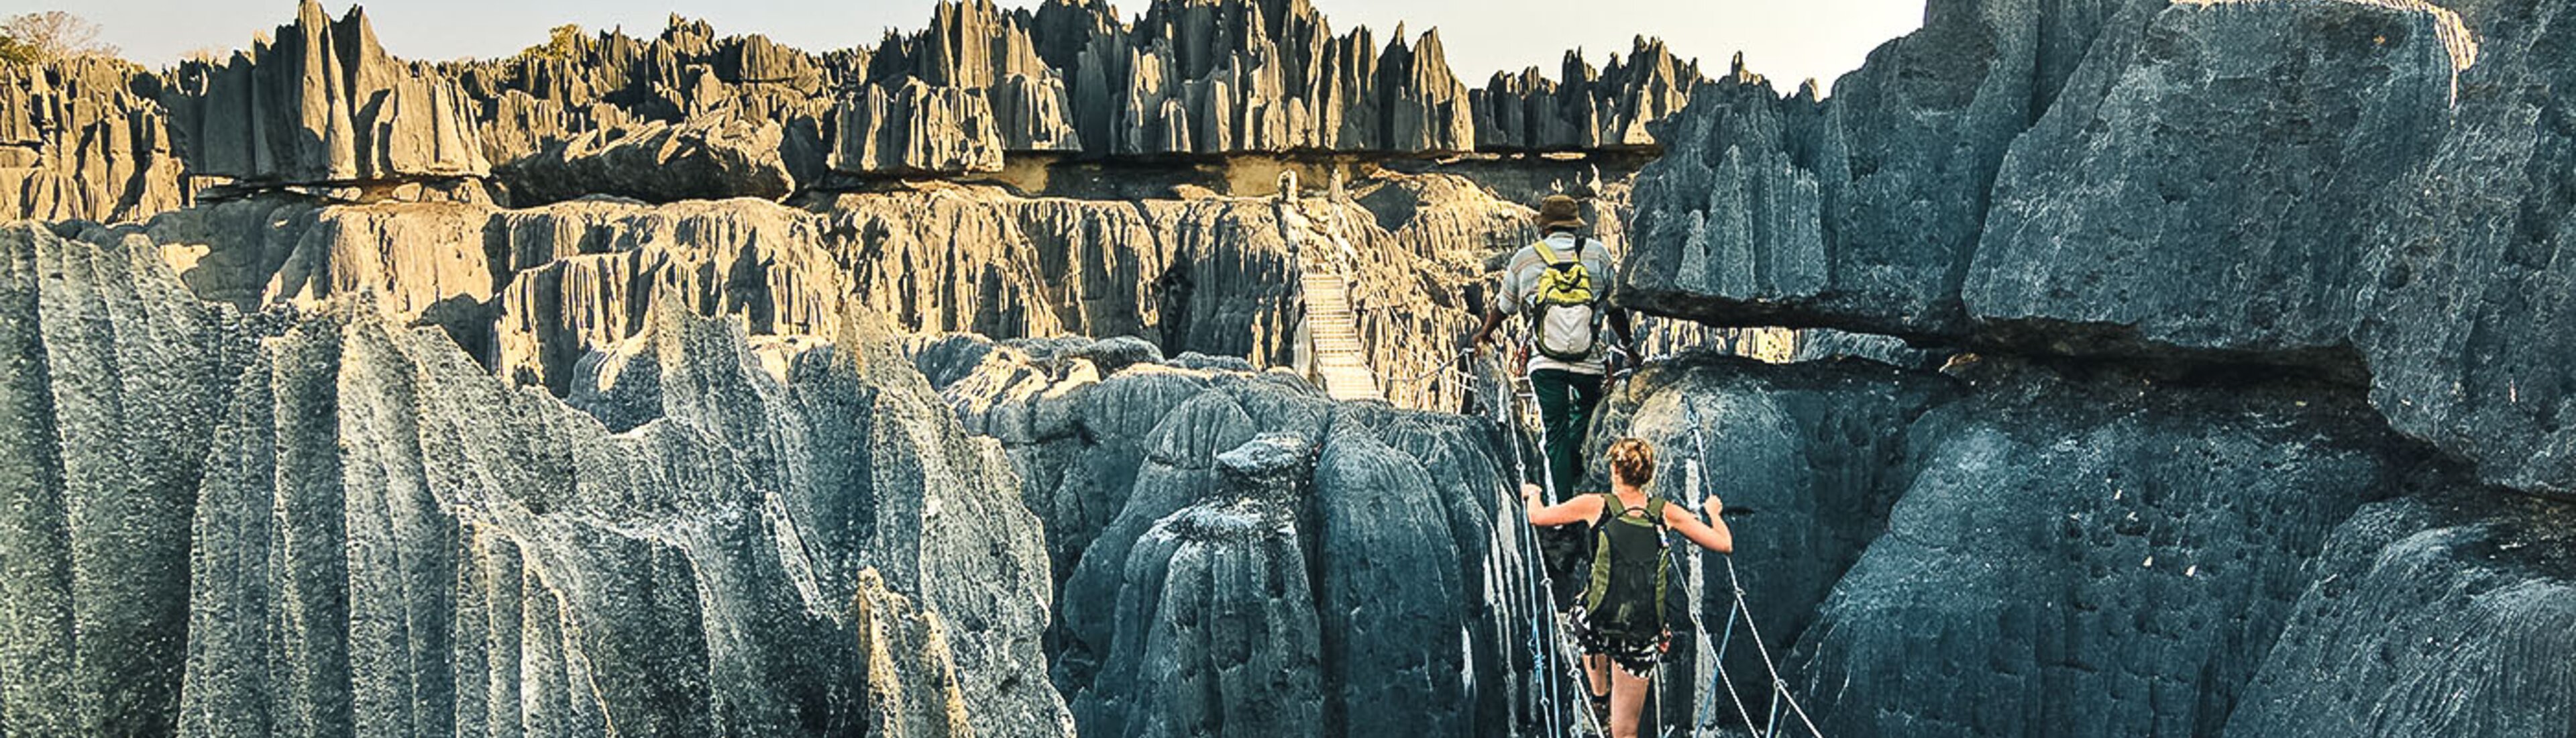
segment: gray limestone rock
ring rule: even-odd
[[[1315,475],[1320,576],[1314,597],[1323,629],[1322,658],[1333,667],[1327,695],[1325,730],[1330,734],[1378,736],[1466,734],[1476,732],[1470,681],[1456,676],[1467,672],[1469,592],[1463,564],[1491,552],[1462,550],[1444,509],[1422,502],[1443,498],[1434,478],[1418,459],[1399,453],[1368,431],[1336,423],[1325,442]],[[1450,493],[1492,492],[1495,485]]]
[[[1294,511],[1312,467],[1312,449],[1296,436],[1265,436],[1220,455],[1223,489],[1205,500],[1162,519],[1140,538],[1122,577],[1110,663],[1129,667],[1104,671],[1076,710],[1095,731],[1126,735],[1275,735],[1311,731],[1322,719],[1324,705],[1318,621],[1308,572],[1311,559],[1301,540]]]
[[[860,638],[859,654],[866,660],[867,687],[875,705],[865,732],[870,735],[921,736],[928,738],[967,738],[974,735],[967,714],[970,710],[960,689],[946,643],[946,626],[936,613],[920,609],[901,595],[889,591],[873,570],[862,572],[852,620]]]
[[[779,200],[795,190],[797,183],[779,157],[783,130],[776,124],[707,119],[676,125],[656,122],[602,129],[549,144],[541,152],[501,166],[496,175],[509,186],[514,203],[524,208],[599,194],[654,202],[745,197]]]
[[[1003,163],[1003,144],[989,100],[952,87],[935,87],[911,80],[891,88],[871,85],[833,109],[832,126],[838,131],[828,164],[833,171],[846,174],[905,173],[963,173],[1000,171]]]
[[[154,244],[138,235],[97,246],[23,226],[5,230],[9,338],[27,358],[0,371],[9,399],[11,543],[0,552],[13,592],[0,621],[14,636],[0,655],[10,733],[341,733],[361,726],[407,734],[595,735],[613,725],[655,734],[827,735],[857,732],[920,704],[878,687],[946,672],[976,734],[1063,736],[1072,728],[1039,646],[1051,597],[1043,536],[997,443],[967,437],[911,365],[859,335],[841,343],[746,338],[741,324],[662,312],[623,375],[656,373],[649,384],[618,383],[635,427],[620,434],[546,396],[508,389],[439,334],[389,324],[379,309],[336,298],[300,314],[237,320],[186,297]],[[902,665],[863,658],[876,650],[902,654]]]
[[[1958,353],[1954,351],[1938,348],[1917,348],[1897,338],[1882,335],[1853,333],[1828,329],[1814,329],[1797,332],[1797,346],[1789,359],[1794,362],[1809,362],[1845,357],[1864,359],[1901,367],[1922,370],[1936,369]]]
[[[1642,175],[1628,304],[1651,311],[1725,324],[1839,328],[2010,352],[2269,365],[2370,387],[2373,407],[2397,429],[2474,463],[2484,481],[2556,495],[2576,486],[2565,413],[2560,310],[2565,280],[2552,259],[2566,208],[2552,163],[2566,148],[2554,97],[2528,93],[2566,75],[2546,4],[2268,0],[2213,3],[1935,3],[1925,30],[1885,48],[1837,87],[1816,125],[1801,123],[1808,101],[1706,90],[1664,129],[1672,154]],[[1813,206],[1820,218],[1812,239],[1799,214]]]
[[[1706,82],[1696,61],[1677,58],[1661,40],[1639,36],[1625,60],[1614,53],[1605,68],[1596,69],[1576,51],[1568,51],[1557,79],[1548,79],[1535,66],[1515,74],[1497,73],[1481,88],[1470,93],[1477,125],[1476,138],[1481,150],[1594,150],[1649,146],[1655,142],[1646,125],[1678,114]]]
[[[2364,213],[2391,183],[2426,163],[2446,127],[2454,70],[2441,16],[2397,6],[2324,0],[2277,0],[2259,3],[2181,5],[2159,13],[2136,42],[2101,46],[2040,124],[2016,141],[1994,187],[1987,231],[1967,272],[1962,298],[1986,340],[2090,355],[2179,349],[2306,364],[2332,362],[2307,356],[2348,348],[2357,297],[2367,291]]]
[[[223,315],[187,298],[147,243],[103,246],[63,240],[29,223],[0,230],[0,348],[9,358],[0,364],[0,543],[0,694],[0,729],[13,735],[169,734],[176,723],[188,623],[190,516],[230,383],[250,352]]]
[[[2566,731],[2576,720],[2565,694],[2576,620],[2576,561],[2570,560],[2569,509],[2475,490],[2454,495],[2414,497],[2371,506],[2337,530],[2315,566],[2318,576],[2290,613],[2288,623],[2225,728],[2229,736],[2547,735]]]
[[[1784,99],[1738,65],[1733,82],[1750,90],[1694,92],[1694,103],[1658,129],[1668,157],[1641,174],[1635,259],[1658,268],[1623,272],[1648,281],[1630,305],[1727,325],[1833,327],[1892,335],[1957,337],[1966,326],[1957,290],[1984,227],[1987,195],[2010,144],[2050,108],[2070,73],[2104,37],[2137,28],[2164,0],[1934,0],[1922,29],[1877,48],[1863,66],[1835,83],[1830,101],[1813,82]]]
[[[49,61],[38,65],[0,64],[0,219],[134,221],[191,204],[193,192],[187,183],[168,121],[156,100],[165,78],[119,60],[84,57]]]
[[[1333,403],[1296,379],[1138,363],[1104,378],[1078,349],[1058,349],[1059,369],[1010,347],[992,349],[942,390],[972,428],[980,422],[1010,447],[1032,504],[1046,519],[1063,577],[1055,678],[1086,732],[1161,735],[1256,735],[1284,725],[1331,735],[1518,733],[1526,728],[1514,707],[1529,688],[1527,630],[1531,617],[1516,594],[1531,591],[1519,540],[1495,534],[1504,518],[1502,474],[1483,426],[1468,419]],[[928,366],[960,366],[966,347],[951,340],[914,356]]]
[[[2566,496],[2576,488],[2576,365],[2564,360],[2576,346],[2569,307],[2576,304],[2576,263],[2564,257],[2576,242],[2576,200],[2569,187],[2576,176],[2576,101],[2536,91],[2576,85],[2576,58],[2567,53],[2569,7],[2548,2],[2461,2],[2450,4],[2477,43],[2473,51],[2454,46],[2455,62],[2475,61],[2461,72],[2449,127],[2427,165],[2382,187],[2384,198],[2363,214],[2377,225],[2364,231],[2363,292],[2354,309],[2353,343],[2369,366],[2373,403],[2397,428],[2476,462],[2481,477],[2490,483]]]
[[[1835,286],[1827,245],[1825,182],[1838,181],[1841,165],[1816,155],[1810,139],[1817,135],[1824,108],[1810,96],[1780,100],[1765,80],[1741,71],[1701,88],[1689,112],[1666,123],[1666,136],[1679,142],[1711,142],[1704,146],[1680,145],[1641,172],[1622,297],[1625,303],[1722,324],[1802,325],[1817,320],[1800,312]]]
[[[986,0],[940,2],[923,31],[889,34],[879,45],[819,53],[791,49],[759,35],[719,37],[709,24],[673,16],[657,36],[565,33],[505,58],[423,64],[388,57],[360,10],[333,21],[316,2],[301,4],[294,22],[251,48],[156,75],[113,62],[75,62],[15,73],[0,88],[0,201],[22,217],[136,220],[185,205],[200,186],[223,198],[275,188],[319,189],[353,201],[445,199],[476,189],[499,165],[535,204],[603,193],[657,200],[773,192],[780,167],[797,184],[1002,172],[1006,154],[1161,162],[1177,156],[1334,152],[1405,157],[1459,153],[1635,149],[1650,144],[1645,125],[1679,110],[1700,81],[1697,68],[1646,38],[1601,70],[1570,54],[1562,86],[1531,71],[1471,92],[1450,71],[1438,32],[1379,40],[1365,28],[1338,35],[1307,1],[1193,3],[1157,0],[1131,20],[1103,2],[1064,2],[1007,11]],[[676,152],[601,145],[667,127],[722,129],[739,126],[778,134],[716,138],[709,176],[653,178],[646,169],[605,159],[663,162]]]
[[[356,8],[336,22],[328,19],[318,1],[301,3],[295,23],[277,28],[274,43],[259,44],[221,63],[187,62],[177,72],[177,82],[162,97],[184,146],[190,174],[230,177],[247,184],[319,184],[434,177],[482,177],[489,171],[468,98],[454,81],[424,67],[395,60],[381,49],[365,16]]]
[[[1062,358],[1088,360],[1103,374],[1113,374],[1130,366],[1142,363],[1162,363],[1164,359],[1161,350],[1154,344],[1141,338],[1129,336],[1108,338],[1101,340],[1083,340],[1082,345],[1059,353]]]
[[[1115,614],[1117,599],[1128,565],[1129,551],[1149,529],[1165,517],[1197,503],[1218,487],[1215,456],[1251,440],[1257,429],[1239,405],[1227,393],[1203,391],[1169,411],[1143,439],[1144,456],[1116,513],[1079,553],[1079,560],[1066,580],[1060,615],[1073,637],[1084,643],[1107,646],[1120,622]]]
[[[2415,476],[2414,465],[2359,402],[2292,386],[2201,385],[2192,380],[2104,372],[2073,374],[1990,366],[1969,371],[1976,393],[1934,410],[1901,432],[1917,472],[1890,513],[1887,526],[1823,603],[1787,661],[1792,685],[1820,725],[1832,735],[1901,735],[1938,731],[2010,735],[2121,735],[2220,732],[2279,636],[2336,526],[2369,502],[2401,493]]]

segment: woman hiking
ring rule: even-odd
[[[1574,617],[1578,639],[1582,646],[1593,710],[1599,715],[1606,704],[1611,735],[1615,738],[1636,738],[1653,669],[1670,643],[1665,619],[1666,531],[1676,531],[1705,549],[1731,554],[1733,534],[1719,516],[1724,504],[1713,494],[1705,501],[1706,523],[1693,513],[1641,489],[1653,480],[1655,462],[1652,447],[1640,439],[1626,438],[1611,444],[1605,455],[1611,473],[1612,491],[1580,496],[1558,505],[1542,506],[1543,488],[1524,483],[1522,504],[1531,524],[1545,528],[1589,521],[1596,540],[1589,582]]]

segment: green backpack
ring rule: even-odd
[[[1667,543],[1663,515],[1667,501],[1659,496],[1650,496],[1643,507],[1629,508],[1613,493],[1600,493],[1605,499],[1602,518],[1596,522],[1591,579],[1585,595],[1586,623],[1594,632],[1640,640],[1660,639],[1665,631],[1666,582],[1671,560],[1665,555]]]

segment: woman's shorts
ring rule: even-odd
[[[1578,606],[1572,613],[1575,633],[1579,645],[1586,655],[1606,655],[1630,674],[1641,678],[1650,677],[1657,664],[1661,661],[1664,651],[1664,638],[1641,639],[1626,635],[1597,632],[1587,624],[1586,612]]]

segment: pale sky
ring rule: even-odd
[[[1924,0],[1314,0],[1339,34],[1361,24],[1375,29],[1382,45],[1399,20],[1414,34],[1440,27],[1453,69],[1468,86],[1480,86],[1492,72],[1538,65],[1553,78],[1564,49],[1581,46],[1597,66],[1611,52],[1626,53],[1635,35],[1661,36],[1683,58],[1698,58],[1712,77],[1724,72],[1728,58],[1742,50],[1753,70],[1772,78],[1783,93],[1810,77],[1830,81],[1860,64],[1869,50],[1921,25]],[[547,28],[572,22],[594,30],[624,25],[632,35],[658,33],[670,12],[708,20],[722,35],[759,33],[810,52],[874,44],[888,27],[914,32],[928,23],[933,0],[380,0],[366,5],[381,42],[395,56],[424,60],[504,56],[543,41]],[[171,63],[192,49],[247,47],[253,33],[292,21],[295,0],[0,0],[0,15],[64,9],[101,24],[105,41],[120,46],[127,58],[155,66]],[[1131,18],[1151,0],[1126,0],[1113,3]],[[347,10],[350,0],[323,0],[334,18]],[[998,0],[1005,7],[1033,6],[1040,0]]]

